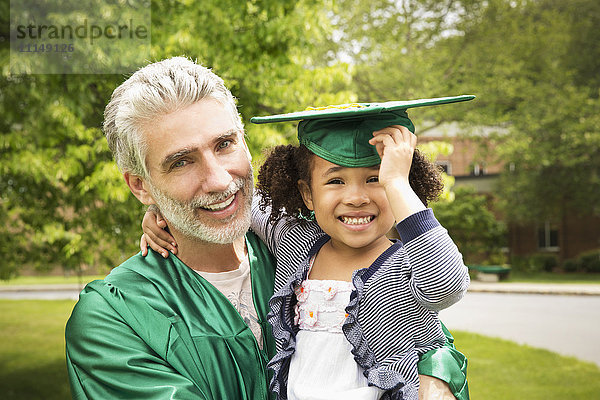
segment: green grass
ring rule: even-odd
[[[102,279],[107,275],[81,276],[83,277],[73,276],[47,276],[41,275],[39,276],[21,276],[8,280],[0,280],[0,286],[27,285],[57,284],[78,284],[80,283],[85,284],[96,279]]]
[[[0,397],[5,400],[22,399],[41,399],[54,400],[70,398],[64,355],[64,326],[75,303],[69,300],[63,301],[22,301],[0,300]]]
[[[549,351],[516,344],[512,342],[456,330],[454,334],[456,347],[468,356],[468,376],[471,399],[494,400],[517,399],[537,400],[570,399],[600,399],[600,368],[594,364],[580,361],[572,357],[565,357]]]
[[[591,399],[600,397],[600,370],[596,365],[580,361],[574,358],[560,356],[551,352],[470,333],[454,331],[457,347],[469,357],[469,383],[472,400],[539,399],[549,400],[558,399]],[[0,397],[5,400],[30,400],[35,399],[54,400],[70,398],[64,358],[64,327],[73,306],[74,301],[22,301],[0,300]]]

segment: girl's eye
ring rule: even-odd
[[[375,183],[379,182],[378,177],[376,176],[372,177],[371,177],[367,179],[367,183]]]
[[[332,179],[328,181],[327,184],[343,184],[343,181],[340,179]]]

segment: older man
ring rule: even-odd
[[[115,269],[103,280],[90,283],[83,291],[66,328],[67,362],[73,397],[99,399],[119,398],[194,399],[265,399],[269,397],[266,364],[275,347],[266,318],[269,297],[273,294],[272,258],[263,244],[249,231],[253,181],[249,153],[234,99],[218,75],[184,58],[174,58],[142,68],[115,90],[105,112],[104,129],[109,145],[131,191],[145,205],[155,204],[165,216],[179,249],[178,256],[165,260],[155,252],[146,257],[134,256]]]
[[[81,294],[66,328],[67,363],[73,398],[81,399],[137,398],[142,399],[270,399],[266,363],[274,353],[274,342],[266,318],[269,297],[273,294],[274,262],[264,245],[249,231],[252,196],[252,172],[249,153],[234,99],[220,78],[206,68],[180,57],[148,65],[137,72],[115,90],[105,112],[104,129],[109,145],[131,191],[143,204],[156,206],[164,217],[177,244],[177,257],[164,258],[152,250],[147,257],[133,256],[111,272],[105,279],[88,284]],[[422,361],[425,373],[448,381],[461,372],[461,364],[450,370],[433,355]],[[443,394],[452,397],[447,385],[440,380],[424,377],[423,387],[437,386],[432,392],[441,399]]]

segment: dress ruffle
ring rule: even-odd
[[[272,327],[273,336],[274,336],[279,350],[266,366],[273,371],[273,375],[270,385],[271,391],[277,394],[277,399],[287,399],[287,383],[290,361],[296,347],[296,335],[299,329],[293,320],[295,314],[294,309],[297,302],[295,296],[295,288],[303,282],[307,277],[309,268],[309,264],[306,260],[289,279],[285,285],[273,295],[269,302],[270,310],[267,318]],[[311,250],[310,254],[315,254],[325,242],[329,241],[329,237],[325,235],[316,242]]]
[[[359,304],[365,292],[365,283],[381,266],[380,260],[384,260],[400,246],[401,242],[396,242],[369,267],[356,271],[352,278],[354,289],[351,294],[349,303],[346,309],[348,315],[342,327],[343,332],[352,347],[352,353],[356,362],[364,369],[364,374],[370,384],[386,391],[380,400],[418,399],[418,374],[412,379],[407,379],[399,372],[389,367],[409,362],[416,366],[419,357],[414,351],[404,355],[401,359],[389,360],[377,363],[375,355],[370,348],[358,322]],[[307,277],[309,269],[309,263],[305,262],[288,280],[284,286],[274,294],[269,303],[271,310],[267,317],[273,328],[273,334],[280,350],[267,366],[274,371],[270,385],[270,389],[277,394],[277,399],[287,399],[287,384],[290,361],[296,347],[296,335],[299,330],[293,319],[296,302],[295,290]],[[318,252],[322,245],[328,241],[329,237],[325,235],[317,241],[310,250],[308,259]]]
[[[380,266],[377,261],[369,268],[356,271],[352,279],[355,290],[350,297],[350,301],[346,309],[348,316],[342,327],[342,331],[352,346],[352,353],[356,362],[365,370],[364,374],[367,378],[369,383],[386,391],[381,400],[394,399],[418,399],[418,373],[416,379],[407,379],[400,373],[388,367],[393,364],[406,362],[406,356],[411,357],[408,353],[400,360],[396,360],[390,363],[383,362],[377,363],[375,355],[370,348],[358,322],[359,304],[365,292],[364,287],[366,282]],[[385,256],[389,251],[395,251],[394,247],[399,246],[398,242],[381,256]],[[414,366],[419,359],[414,351]]]

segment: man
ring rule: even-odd
[[[67,363],[73,398],[265,399],[269,397],[266,363],[273,354],[274,345],[266,319],[269,298],[273,292],[273,264],[266,247],[249,231],[253,180],[249,153],[233,96],[214,73],[183,58],[174,58],[144,67],[116,89],[105,111],[104,130],[110,147],[131,191],[145,205],[156,205],[165,217],[178,244],[178,256],[166,260],[152,252],[146,257],[134,256],[115,269],[103,280],[90,283],[83,291],[66,328]]]
[[[207,69],[179,56],[149,65],[138,71],[115,90],[105,112],[104,132],[117,163],[132,193],[144,204],[157,207],[164,217],[177,244],[177,257],[164,258],[152,250],[147,257],[133,256],[111,272],[105,279],[87,284],[66,326],[67,364],[73,399],[139,398],[150,399],[270,399],[266,363],[274,353],[274,342],[266,317],[269,299],[273,292],[274,262],[266,248],[248,228],[253,187],[249,151],[244,139],[243,128],[233,97],[220,78]],[[449,372],[433,356],[424,361],[429,374],[449,379]],[[435,387],[434,393],[451,395],[447,385],[438,379],[425,377],[422,387]]]

